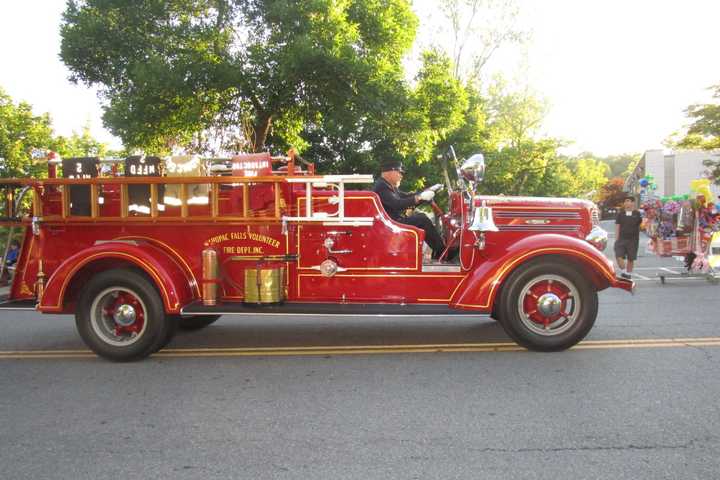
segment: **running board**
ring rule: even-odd
[[[6,298],[0,298],[0,310],[36,310],[37,303],[36,299],[10,300]]]
[[[252,305],[239,302],[223,303],[213,306],[206,306],[198,301],[185,306],[181,310],[181,314],[186,316],[209,315],[322,315],[345,316],[438,316],[461,315],[475,315],[479,314],[473,311],[453,309],[446,305],[412,304],[345,303],[308,303],[290,302],[272,305]]]

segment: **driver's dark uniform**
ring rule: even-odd
[[[416,212],[409,216],[405,216],[405,210],[411,207],[415,206],[415,194],[400,191],[380,176],[373,186],[373,191],[379,195],[383,206],[390,217],[397,222],[418,227],[424,230],[425,234],[425,241],[431,248],[433,252],[433,258],[439,258],[445,247],[444,242],[430,219],[425,215],[419,212]]]

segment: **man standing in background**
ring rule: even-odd
[[[630,279],[638,252],[640,227],[642,219],[640,213],[635,207],[635,198],[631,195],[625,195],[623,201],[623,207],[618,213],[616,217],[614,252],[619,269],[619,274],[621,278]]]

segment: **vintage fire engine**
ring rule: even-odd
[[[214,164],[197,157],[136,157],[106,162],[93,158],[63,159],[61,175],[56,175],[59,160],[49,159],[49,179],[2,179],[6,210],[2,223],[12,236],[22,232],[21,252],[14,267],[9,295],[0,308],[30,308],[44,313],[75,314],[78,332],[91,350],[110,360],[127,361],[144,358],[167,345],[177,328],[196,329],[209,325],[223,315],[377,315],[402,317],[487,314],[498,321],[513,340],[530,350],[548,351],[565,350],[582,340],[593,326],[598,310],[598,291],[613,286],[632,292],[633,282],[617,278],[612,265],[602,253],[607,237],[598,225],[598,211],[592,202],[574,199],[526,198],[476,195],[485,168],[480,154],[456,166],[459,179],[453,184],[447,177],[448,211],[435,215],[449,248],[459,248],[457,261],[431,261],[423,252],[424,231],[391,220],[375,193],[357,187],[374,181],[371,175],[315,175],[313,166],[290,152],[287,157],[276,158],[266,154],[241,155]]]

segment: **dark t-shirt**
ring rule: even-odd
[[[616,224],[620,225],[619,234],[619,239],[632,240],[639,240],[640,225],[642,220],[640,212],[637,210],[633,210],[629,216],[623,208],[618,214],[616,218]]]

